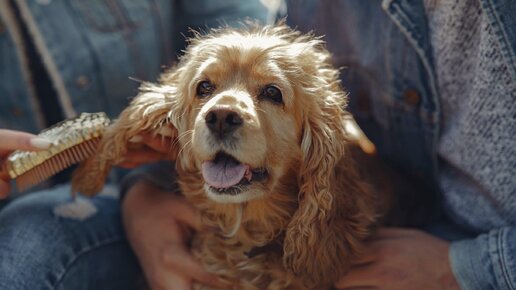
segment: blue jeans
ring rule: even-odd
[[[95,289],[123,290],[144,289],[144,277],[136,259],[125,237],[121,220],[119,202],[116,193],[118,189],[114,187],[108,187],[99,195],[91,199],[81,198],[74,200],[70,197],[68,185],[49,190],[33,193],[13,201],[0,211],[0,289],[5,290],[64,289],[68,290]],[[444,219],[422,229],[445,240],[453,241],[474,238],[475,234],[466,231]]]
[[[13,201],[0,211],[0,289],[4,290],[65,289],[69,290],[94,289],[127,290],[144,288],[144,278],[136,258],[126,240],[122,225],[118,198],[114,194],[117,190],[113,187],[106,188],[102,194],[91,199],[79,198],[74,201],[70,195],[68,186],[63,186],[54,189],[30,194]]]

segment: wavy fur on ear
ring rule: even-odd
[[[346,271],[351,260],[357,257],[360,251],[361,240],[368,235],[370,226],[375,218],[369,190],[360,180],[352,161],[347,155],[348,138],[343,125],[344,119],[350,115],[344,111],[346,97],[339,84],[337,71],[329,65],[329,54],[316,39],[299,44],[304,45],[298,58],[306,78],[310,80],[303,82],[301,94],[305,94],[303,99],[312,101],[305,105],[306,111],[304,118],[304,132],[301,144],[303,156],[300,178],[299,206],[287,228],[284,243],[284,255],[283,260],[285,267],[297,276],[304,280],[305,285],[310,289],[314,287],[331,287],[334,281]]]
[[[93,195],[99,192],[104,185],[107,176],[110,170],[113,165],[119,163],[126,154],[131,144],[129,140],[133,137],[143,132],[154,132],[161,127],[165,125],[171,124],[174,129],[171,137],[173,138],[175,146],[177,147],[177,117],[172,114],[178,110],[172,110],[173,107],[178,105],[175,97],[176,91],[174,85],[160,85],[145,83],[140,88],[140,93],[120,115],[118,119],[106,129],[96,154],[92,157],[81,164],[78,169],[74,172],[72,179],[72,192],[79,192],[86,195]],[[177,156],[178,152],[177,148],[171,148],[170,153],[170,157],[174,160]]]

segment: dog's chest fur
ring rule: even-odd
[[[183,172],[179,177],[182,192],[191,203],[201,211],[203,223],[208,229],[207,233],[197,233],[192,242],[192,250],[194,254],[208,271],[216,274],[231,285],[229,289],[257,290],[262,289],[292,289],[301,290],[305,289],[293,275],[285,270],[282,263],[282,251],[283,233],[298,205],[298,187],[297,176],[292,172],[285,175],[267,198],[254,200],[244,204],[222,204],[214,202],[205,197],[202,179],[195,174]],[[205,285],[197,284],[194,289],[214,289]]]
[[[249,255],[249,247],[244,245],[233,239],[228,239],[212,234],[198,235],[194,238],[192,245],[193,253],[201,262],[206,269],[211,273],[215,273],[224,280],[229,282],[228,289],[258,290],[265,289],[275,290],[284,289],[292,289],[301,290],[305,289],[295,278],[282,267],[282,253],[281,248],[265,247],[263,252],[253,255]],[[210,290],[214,288],[208,286],[197,284],[194,289]]]

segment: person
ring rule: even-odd
[[[515,135],[516,101],[516,6],[510,1],[491,1],[477,0],[465,2],[448,0],[406,1],[398,0],[367,2],[356,0],[343,1],[287,0],[287,24],[304,32],[313,31],[317,35],[323,35],[329,49],[334,55],[334,65],[342,67],[342,83],[349,92],[350,108],[361,127],[376,145],[380,156],[411,180],[418,182],[422,192],[429,190],[437,196],[434,215],[423,225],[417,228],[381,228],[367,243],[364,257],[345,275],[334,284],[337,289],[373,288],[378,289],[516,289],[516,171],[516,140]],[[184,260],[190,265],[194,263],[185,244],[189,234],[180,230],[186,225],[199,229],[189,205],[148,180],[144,180],[128,190],[122,206],[127,233],[144,269],[152,276],[172,279],[182,286],[176,289],[188,289],[191,279],[202,280],[200,265],[190,267],[199,271],[184,271],[176,264]],[[150,211],[168,201],[175,211]],[[167,267],[160,268],[160,256],[168,262]],[[158,192],[161,196],[152,198],[144,192]],[[153,242],[137,238],[144,233]],[[175,229],[169,233],[162,233],[161,228]],[[138,216],[130,212],[144,212]]]
[[[478,0],[465,2],[446,0],[408,2],[399,0],[368,2],[358,0],[341,1],[287,1],[287,24],[302,31],[323,35],[329,49],[334,55],[334,65],[342,67],[342,83],[349,92],[351,110],[360,125],[377,146],[378,154],[392,166],[405,174],[406,179],[418,182],[422,192],[428,190],[437,194],[435,214],[420,228],[382,228],[368,241],[364,256],[350,271],[334,284],[337,289],[371,288],[378,289],[516,289],[516,178],[515,125],[516,109],[516,29],[516,6],[510,1],[489,1]],[[189,234],[180,230],[186,223],[185,215],[195,220],[187,205],[147,180],[128,190],[122,206],[128,235],[143,267],[157,277],[171,277],[187,290],[190,280],[203,271],[183,271],[175,264],[183,260],[194,263],[185,244]],[[174,212],[144,210],[158,207],[167,200],[173,204]],[[151,242],[136,238],[144,232],[156,239]],[[163,255],[170,264],[163,271],[158,262]],[[161,192],[160,198],[151,198],[144,193],[152,191]],[[169,234],[159,231],[166,226],[176,229]],[[146,212],[142,215],[130,215],[135,211]]]
[[[422,187],[439,194],[436,205],[439,216],[421,229],[383,228],[369,242],[363,260],[335,284],[338,289],[370,288],[381,289],[516,289],[516,126],[516,6],[513,1],[464,1],[442,0],[407,1],[395,0],[367,2],[357,0],[341,1],[288,1],[288,24],[304,31],[313,31],[318,35],[325,35],[328,49],[333,52],[335,65],[342,67],[342,82],[350,97],[350,109],[361,127],[376,145],[380,156],[404,173],[407,179],[418,180]]]
[[[25,1],[11,0],[0,2],[0,164],[10,152],[17,149],[40,150],[54,140],[44,140],[26,132],[37,132],[62,120],[76,116],[80,112],[105,112],[113,119],[127,104],[131,97],[136,95],[140,81],[156,81],[163,68],[174,64],[176,56],[183,47],[190,28],[200,31],[223,25],[238,25],[248,17],[266,23],[275,17],[277,8],[270,1],[198,0],[178,1],[160,0],[130,1],[57,1],[47,0]],[[160,254],[149,256],[138,247],[138,256],[145,272],[145,276],[129,243],[124,229],[118,195],[118,182],[123,174],[116,170],[110,177],[111,183],[94,198],[79,197],[74,199],[70,196],[69,175],[58,176],[27,194],[17,192],[7,176],[0,176],[0,196],[9,198],[0,205],[0,289],[142,289],[147,285],[154,289],[181,289],[180,282],[155,272],[152,265],[167,265]],[[148,136],[141,136],[146,145],[143,149],[132,152],[120,166],[132,168],[144,163],[162,158],[168,144]],[[185,271],[201,271],[187,260],[178,266]],[[216,283],[215,278],[202,271],[201,275],[193,275],[202,281]],[[182,217],[196,214],[188,208],[172,212]],[[142,244],[152,247],[157,239],[148,239]],[[174,206],[175,202],[164,200],[163,207]],[[141,227],[130,236],[140,236]],[[142,212],[142,219],[149,217],[149,212]],[[133,222],[124,221],[129,228]]]
[[[516,289],[516,247],[515,152],[516,38],[516,6],[509,0],[488,1],[476,0],[465,2],[446,0],[407,1],[397,0],[367,2],[356,0],[343,1],[287,0],[288,24],[304,31],[313,31],[318,35],[324,34],[329,50],[333,52],[335,66],[342,66],[342,81],[350,96],[350,108],[361,127],[377,146],[378,154],[410,179],[417,180],[422,187],[438,194],[438,217],[421,229],[383,228],[369,240],[364,258],[334,285],[338,289],[363,288],[396,289]],[[126,190],[122,206],[123,221],[127,236],[153,289],[188,289],[192,279],[217,284],[216,279],[206,274],[190,255],[186,243],[190,232],[185,227],[201,230],[195,211],[179,197],[170,194],[149,177],[135,178]],[[0,211],[0,232],[2,219]]]

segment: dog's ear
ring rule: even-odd
[[[346,271],[350,264],[350,260],[357,256],[360,250],[361,241],[368,235],[368,227],[372,224],[374,217],[372,206],[369,202],[370,194],[365,186],[361,181],[347,152],[348,144],[348,137],[344,127],[345,119],[351,117],[345,110],[345,95],[337,81],[338,71],[331,69],[321,69],[321,75],[315,80],[312,89],[304,90],[308,95],[302,99],[313,101],[309,105],[305,104],[306,112],[303,123],[303,136],[301,142],[301,148],[303,153],[301,170],[299,177],[300,182],[299,205],[286,230],[284,242],[284,253],[283,260],[285,267],[304,282],[308,288],[330,286]],[[323,80],[319,84],[316,80]]]
[[[152,132],[157,133],[165,126],[173,130],[167,130],[167,136],[172,138],[173,148],[170,149],[169,158],[175,160],[178,154],[177,141],[177,131],[178,97],[176,96],[177,90],[173,85],[173,72],[168,80],[167,85],[149,84],[145,83],[140,87],[140,94],[134,98],[128,107],[124,109],[117,120],[107,128],[103,135],[95,155],[84,162],[75,170],[72,179],[72,191],[74,194],[78,192],[85,195],[93,195],[99,192],[104,185],[107,176],[112,166],[120,162],[124,157],[128,151],[130,146],[135,144],[130,142],[130,139],[143,132]]]
[[[367,186],[361,182],[352,162],[346,154],[347,142],[346,133],[343,128],[342,109],[336,103],[327,105],[318,112],[309,116],[305,123],[304,134],[302,146],[304,153],[300,175],[299,206],[287,228],[284,243],[284,264],[292,273],[304,281],[307,287],[324,286],[329,286],[348,270],[351,261],[357,257],[361,249],[361,241],[369,234],[369,226],[373,223],[374,215]]]

